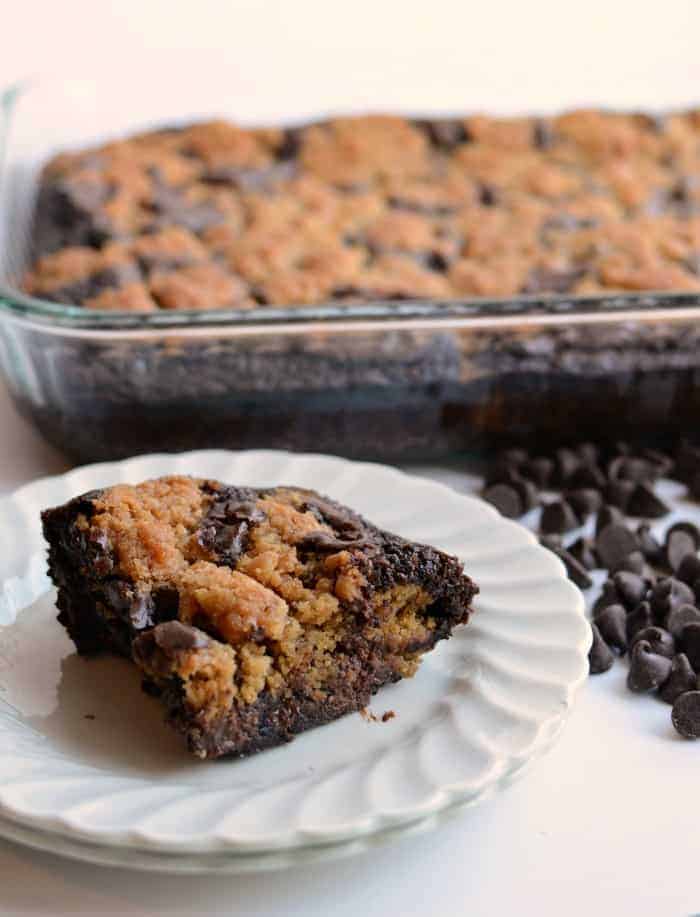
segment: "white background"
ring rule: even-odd
[[[0,0],[0,86],[28,74],[109,71],[123,75],[126,94],[139,78],[152,87],[168,80],[162,71],[172,66],[199,88],[214,79],[231,89],[231,108],[266,116],[338,109],[544,110],[579,104],[657,108],[700,103],[700,4],[695,0],[668,0],[664,4],[625,0],[448,2],[444,0],[221,2],[25,2]],[[149,876],[75,864],[0,842],[0,916],[19,915],[260,915],[490,915],[686,915],[700,911],[700,889],[697,885],[700,747],[674,737],[667,707],[625,693],[622,669],[588,684],[559,745],[519,785],[437,831],[352,860],[272,875],[210,879]],[[0,492],[67,465],[13,413],[0,382]]]

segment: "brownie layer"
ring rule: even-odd
[[[86,495],[43,514],[44,533],[49,545],[49,572],[58,587],[59,616],[81,653],[116,652],[133,658],[142,671],[149,690],[162,696],[171,723],[186,735],[190,750],[202,757],[249,753],[290,739],[295,733],[366,705],[369,696],[383,684],[415,673],[420,656],[467,618],[476,588],[455,558],[379,530],[349,510],[315,493],[296,488],[246,489],[183,478],[167,478],[134,487],[122,485]]]
[[[438,122],[386,116],[335,119],[290,130],[246,130],[222,120],[137,135],[93,149],[63,154],[48,163],[41,179],[34,230],[36,260],[24,283],[37,296],[103,310],[138,311],[233,308],[353,301],[495,297],[548,293],[580,295],[610,290],[700,290],[700,114],[695,110],[661,117],[578,110],[547,119],[471,117]]]

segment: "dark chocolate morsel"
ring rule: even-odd
[[[569,487],[576,489],[589,489],[587,488],[601,489],[606,486],[606,478],[604,474],[598,466],[594,464],[584,463],[572,475],[569,482]]]
[[[562,550],[562,541],[561,536],[555,534],[549,535],[545,534],[540,536],[539,541],[543,546],[556,553]]]
[[[512,485],[498,483],[486,488],[482,495],[484,499],[495,507],[504,516],[508,518],[519,518],[523,513],[523,508],[522,501],[519,494]]]
[[[633,532],[623,525],[613,523],[605,527],[597,536],[595,545],[597,554],[603,566],[608,569],[618,568],[620,563],[634,551],[638,551],[638,542]]]
[[[303,550],[310,550],[322,553],[329,552],[335,552],[352,548],[364,548],[368,546],[369,542],[366,538],[344,539],[336,536],[331,533],[320,530],[311,532],[303,536],[297,544],[297,548]]]
[[[673,657],[670,675],[661,688],[659,694],[660,698],[667,703],[673,704],[678,696],[687,691],[694,690],[697,686],[697,677],[685,653],[678,653]]]
[[[607,606],[620,603],[620,599],[616,588],[612,579],[609,579],[604,582],[600,596],[596,600],[593,606],[593,613],[594,617],[601,610]]]
[[[674,702],[672,712],[672,723],[677,732],[684,737],[690,739],[700,738],[700,690],[691,690],[680,694]]]
[[[634,637],[633,644],[640,640],[644,640],[649,643],[652,652],[672,659],[675,654],[675,642],[673,636],[665,629],[655,626],[651,626],[643,629],[637,632]]]
[[[597,566],[597,560],[592,545],[587,539],[580,537],[568,548],[569,553],[587,570],[594,570]]]
[[[168,653],[202,648],[208,645],[210,641],[209,637],[203,632],[195,628],[177,621],[171,621],[157,625],[152,631],[155,641],[159,648]]]
[[[581,459],[573,450],[565,448],[557,449],[554,455],[554,466],[552,483],[560,487],[564,487],[568,486],[570,480],[581,464]]]
[[[614,662],[614,655],[611,650],[602,637],[596,624],[593,622],[592,627],[593,639],[588,658],[589,660],[589,670],[591,674],[600,674],[610,669]]]
[[[628,644],[632,643],[636,635],[639,631],[652,625],[653,621],[651,609],[649,603],[645,601],[641,603],[627,615],[626,624],[626,632]]]
[[[676,571],[676,577],[688,585],[692,587],[695,582],[700,578],[700,557],[695,553],[687,553],[681,560]]]
[[[591,488],[582,488],[580,489],[565,491],[564,498],[572,507],[580,519],[584,519],[594,513],[598,512],[602,505],[602,496],[598,490]]]
[[[636,486],[634,482],[623,479],[616,479],[608,482],[604,491],[605,498],[607,502],[625,512]]]
[[[569,551],[559,548],[554,551],[563,563],[566,569],[568,577],[581,589],[588,589],[594,584],[587,573],[586,569]]]
[[[648,483],[653,481],[657,477],[656,468],[652,463],[644,459],[631,456],[621,456],[612,460],[608,467],[608,477],[611,481],[616,480],[630,481],[634,483]]]
[[[680,648],[686,655],[694,670],[700,671],[700,623],[692,622],[685,625],[682,629],[679,642]]]
[[[641,451],[642,457],[652,465],[656,477],[668,477],[673,469],[674,464],[673,460],[663,452],[653,449],[648,448]]]
[[[640,551],[634,551],[611,566],[609,570],[611,574],[621,571],[625,571],[640,575],[644,574],[645,568],[645,562],[644,557]]]
[[[539,493],[537,488],[533,482],[525,479],[521,479],[513,482],[511,486],[516,490],[520,497],[523,512],[527,512],[537,506],[539,502]]]
[[[676,531],[682,531],[688,534],[694,541],[696,550],[700,548],[700,529],[693,523],[687,520],[677,522],[670,526],[666,534],[667,536]]]
[[[658,581],[651,587],[649,599],[652,612],[659,623],[665,626],[669,614],[672,609],[685,604],[694,604],[695,596],[692,590],[684,583],[674,577],[667,577]]]
[[[696,555],[697,548],[693,538],[688,532],[681,529],[669,530],[666,537],[665,546],[665,552],[668,564],[672,571],[678,571],[683,560],[688,555]]]
[[[606,527],[613,524],[624,524],[625,518],[621,510],[614,506],[607,504],[601,507],[597,513],[595,530],[596,536]]]
[[[653,690],[661,686],[670,675],[672,664],[670,659],[666,657],[653,652],[650,644],[644,640],[639,640],[634,644],[630,653],[630,667],[627,680],[627,685],[630,690],[636,692],[644,692]]]
[[[628,514],[633,516],[647,518],[659,518],[667,515],[670,511],[670,507],[656,495],[652,487],[648,484],[642,483],[638,483],[635,487],[629,499],[627,510]]]
[[[648,523],[640,523],[636,533],[639,544],[639,548],[647,561],[652,564],[657,564],[661,562],[663,557],[663,551],[661,545],[652,533]]]
[[[602,636],[610,647],[617,650],[623,654],[627,651],[628,644],[626,629],[626,612],[623,606],[618,604],[613,604],[605,607],[595,615],[594,620]]]
[[[130,582],[119,579],[105,581],[103,589],[105,604],[120,618],[127,621],[135,630],[141,630],[154,624],[154,602],[150,593],[138,591]]]
[[[581,524],[570,505],[565,500],[551,502],[543,507],[540,524],[540,528],[542,532],[547,534],[558,533],[564,533],[576,528]]]
[[[582,462],[591,465],[598,465],[600,458],[600,450],[598,446],[591,442],[585,442],[578,445],[575,450]]]
[[[524,465],[528,461],[529,455],[527,450],[515,447],[514,448],[506,449],[499,453],[499,457],[504,461],[517,467]]]
[[[644,578],[634,573],[626,571],[617,572],[613,577],[613,583],[617,593],[622,603],[628,611],[633,610],[646,596],[648,589],[648,583]]]
[[[700,472],[700,448],[686,441],[682,441],[676,454],[675,461],[675,472],[677,479],[687,484]]]
[[[546,488],[551,479],[554,467],[554,463],[550,458],[544,457],[536,457],[527,463],[522,470],[522,474],[541,488]]]
[[[682,604],[671,609],[666,617],[666,627],[673,635],[676,639],[680,639],[685,626],[692,623],[700,623],[700,611],[695,605],[687,604]]]

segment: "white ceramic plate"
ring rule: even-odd
[[[384,466],[320,456],[267,451],[241,452],[206,451],[175,455],[157,455],[79,468],[63,476],[36,481],[0,502],[0,834],[8,823],[40,839],[55,834],[80,846],[100,845],[102,860],[106,847],[145,850],[155,857],[226,855],[235,869],[284,864],[297,853],[353,843],[355,849],[410,825],[427,824],[452,807],[474,802],[508,783],[556,738],[586,672],[590,634],[580,593],[568,582],[558,558],[539,546],[532,534],[479,500]],[[167,473],[189,473],[247,485],[293,484],[314,488],[348,504],[382,526],[458,554],[482,588],[472,622],[426,657],[415,678],[381,690],[371,705],[376,715],[392,709],[397,716],[386,723],[369,721],[358,714],[300,736],[291,744],[242,761],[202,762],[188,757],[178,737],[162,724],[160,705],[140,694],[139,681],[126,660],[81,660],[55,619],[54,594],[45,576],[38,512],[84,491],[119,481],[137,481]]]

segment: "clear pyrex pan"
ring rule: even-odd
[[[0,363],[16,404],[50,440],[80,460],[106,459],[157,449],[266,446],[298,448],[407,461],[515,441],[566,440],[582,435],[663,438],[691,428],[699,406],[697,376],[700,363],[699,297],[685,293],[408,302],[218,311],[133,314],[103,313],[31,299],[16,289],[26,262],[36,178],[42,163],[57,150],[75,148],[148,126],[219,114],[251,123],[255,115],[228,100],[186,98],[165,89],[133,94],[117,81],[61,80],[10,89],[2,98],[0,136]],[[310,112],[292,112],[279,118],[294,123]]]

